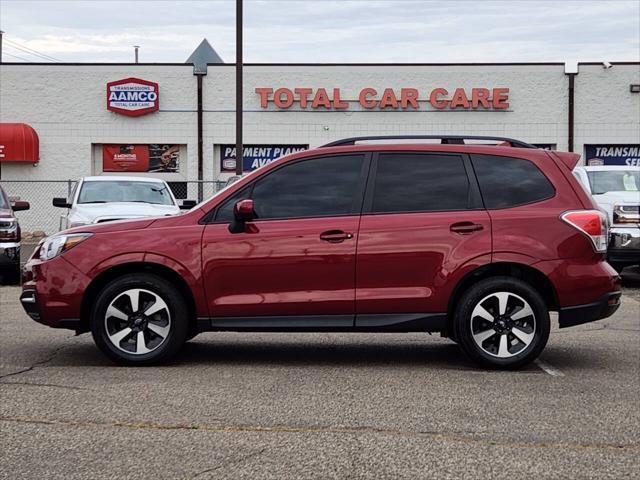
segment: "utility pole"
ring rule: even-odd
[[[236,175],[242,175],[243,171],[243,115],[243,33],[242,19],[243,15],[243,0],[236,0]]]
[[[2,40],[4,32],[5,31],[0,30],[0,63],[2,63]]]
[[[138,64],[138,53],[140,46],[136,45],[134,45],[135,57],[135,63]]]

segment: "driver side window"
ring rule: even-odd
[[[315,158],[293,162],[265,175],[232,196],[219,207],[215,219],[216,223],[229,222],[233,221],[233,207],[238,201],[248,198],[254,199],[257,219],[264,220],[270,219],[307,218],[347,215],[361,212],[362,194],[359,188],[364,160],[364,154],[340,155]]]
[[[214,223],[228,223],[232,222],[234,218],[233,209],[237,202],[245,199],[250,198],[250,196],[252,185],[249,185],[234,194],[221,205],[217,210],[215,216]]]

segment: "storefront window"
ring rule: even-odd
[[[102,146],[103,168],[103,172],[138,172],[161,173],[176,173],[180,171],[180,160],[181,146],[173,144],[111,144]]]

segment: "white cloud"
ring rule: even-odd
[[[602,60],[640,60],[640,2],[636,1],[458,1],[257,1],[245,0],[245,62],[449,62]],[[0,28],[6,31],[5,52],[33,59],[28,53],[15,48],[17,43],[65,61],[132,61],[134,44],[141,45],[141,62],[183,62],[205,36],[224,59],[233,63],[235,56],[235,2],[229,0],[175,1],[32,1],[0,0]]]

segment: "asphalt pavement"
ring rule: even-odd
[[[19,479],[182,478],[186,479],[339,478],[493,478],[640,478],[640,303],[633,298],[634,287],[626,290],[620,310],[612,318],[571,329],[554,330],[540,361],[516,372],[485,371],[468,362],[450,340],[424,334],[317,334],[207,333],[193,339],[174,362],[164,367],[130,368],[113,366],[95,347],[89,335],[74,336],[72,332],[53,330],[30,321],[18,304],[18,287],[0,287],[0,478]]]

